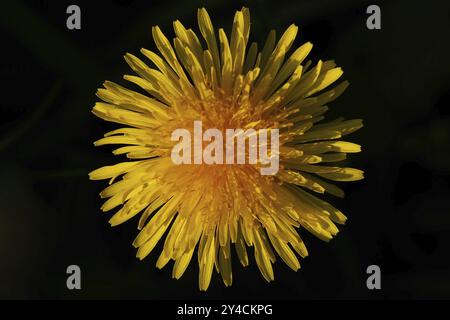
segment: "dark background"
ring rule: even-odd
[[[172,1],[155,2],[139,0],[93,1],[41,1],[0,1],[1,65],[0,134],[0,297],[33,299],[114,298],[184,299],[195,298],[320,299],[350,298],[379,299],[417,298],[450,298],[449,213],[450,153],[449,77],[450,53],[450,1],[378,1],[382,11],[382,31],[366,29],[366,8],[372,1],[328,1],[324,0],[294,1]],[[196,8],[206,6],[216,27],[221,26],[230,31],[233,15],[243,5],[249,6],[252,19],[251,38],[262,42],[271,28],[277,29],[279,35],[291,22],[300,25],[300,34],[297,45],[307,41],[314,42],[313,59],[334,59],[344,70],[344,77],[352,83],[344,95],[330,105],[329,117],[364,118],[365,127],[348,139],[363,145],[363,152],[350,157],[352,165],[366,171],[365,181],[341,185],[347,193],[346,199],[330,199],[350,218],[337,237],[329,245],[301,230],[311,256],[301,261],[302,269],[295,273],[279,260],[274,266],[276,280],[268,285],[258,271],[253,259],[247,269],[235,263],[233,270],[233,286],[227,289],[215,273],[207,293],[198,291],[198,268],[194,257],[184,276],[178,281],[171,279],[171,264],[161,271],[154,267],[161,245],[143,263],[137,260],[131,243],[137,233],[135,219],[114,229],[107,222],[110,215],[101,213],[99,194],[105,183],[88,181],[87,173],[97,167],[118,162],[107,147],[94,148],[92,142],[114,126],[94,117],[90,111],[96,100],[95,91],[107,79],[123,84],[122,75],[131,72],[122,57],[127,51],[138,55],[141,47],[154,49],[150,28],[158,23],[169,38],[173,37],[172,21],[177,19],[196,30]],[[366,287],[366,267],[372,264],[380,265],[382,272],[382,290],[369,291]],[[78,264],[82,271],[82,290],[66,290],[66,266]],[[82,15],[82,30],[67,30],[66,25],[66,7],[71,4],[79,4]]]

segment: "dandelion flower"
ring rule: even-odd
[[[254,258],[263,277],[268,281],[274,280],[273,264],[278,256],[294,271],[300,268],[298,257],[309,255],[298,231],[304,229],[326,242],[338,233],[337,224],[343,224],[347,219],[340,211],[314,195],[326,193],[343,198],[345,192],[328,181],[355,181],[363,178],[363,171],[333,164],[346,159],[347,153],[360,152],[360,145],[339,139],[362,127],[362,121],[338,119],[328,122],[323,121],[328,103],[337,98],[349,85],[346,81],[330,88],[343,73],[333,60],[319,61],[315,65],[305,59],[313,47],[309,42],[291,50],[298,31],[297,25],[291,25],[277,41],[275,31],[270,32],[262,48],[255,42],[249,44],[250,22],[249,10],[245,7],[235,13],[230,39],[222,28],[216,31],[205,8],[197,10],[200,36],[177,20],[173,24],[175,35],[172,44],[157,25],[151,29],[158,53],[145,49],[140,50],[152,65],[127,52],[124,58],[136,75],[125,75],[124,79],[141,88],[139,93],[109,81],[96,94],[103,101],[95,104],[93,113],[104,120],[124,125],[95,142],[96,146],[113,144],[122,145],[112,152],[116,155],[125,155],[130,160],[93,170],[89,175],[92,180],[109,179],[109,186],[100,193],[102,198],[108,198],[101,209],[107,211],[120,207],[110,220],[111,226],[116,226],[140,214],[138,225],[139,232],[133,243],[139,259],[145,258],[164,237],[164,245],[156,264],[159,269],[174,259],[172,276],[177,279],[183,275],[195,252],[198,258],[200,291],[208,288],[214,267],[221,276],[225,285],[232,285],[232,256],[236,255],[243,266],[249,265],[248,247],[254,247]],[[188,164],[176,165],[171,160],[171,151],[174,145],[170,135],[176,128],[191,128],[195,120],[201,120],[205,128],[275,128],[279,130],[279,171],[274,175],[261,175],[256,164]]]

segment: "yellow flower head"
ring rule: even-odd
[[[343,198],[343,191],[326,180],[352,181],[364,178],[361,170],[328,164],[344,160],[347,153],[360,152],[360,145],[338,139],[362,127],[362,120],[338,120],[323,122],[328,103],[337,98],[348,85],[347,81],[328,89],[343,74],[333,61],[304,62],[312,47],[311,42],[291,50],[299,27],[291,25],[277,42],[275,31],[271,31],[262,49],[254,41],[249,47],[250,17],[249,10],[244,8],[235,14],[230,39],[222,28],[216,32],[206,10],[198,9],[198,21],[201,37],[178,21],[173,22],[175,37],[171,43],[157,26],[151,29],[159,54],[143,48],[140,52],[153,63],[152,68],[132,54],[125,54],[125,59],[137,76],[125,74],[124,78],[142,88],[148,94],[142,94],[108,81],[96,93],[104,102],[97,102],[92,112],[101,119],[126,125],[107,134],[94,145],[118,144],[125,145],[113,151],[115,155],[126,155],[130,161],[100,168],[90,173],[90,180],[110,179],[110,185],[99,194],[108,199],[102,207],[103,212],[121,206],[109,221],[114,227],[141,213],[138,225],[140,231],[133,244],[137,249],[137,257],[142,260],[150,253],[165,234],[164,246],[157,262],[158,269],[174,259],[173,278],[182,277],[195,251],[198,257],[200,290],[207,290],[214,266],[228,287],[232,282],[231,258],[235,253],[244,267],[249,264],[246,247],[253,246],[256,263],[266,281],[274,280],[272,265],[278,255],[293,271],[301,268],[297,256],[305,257],[308,253],[297,231],[302,227],[326,242],[339,232],[335,224],[343,224],[346,218],[340,211],[312,194],[326,192]],[[260,174],[261,163],[227,164],[175,164],[170,157],[174,144],[171,135],[178,127],[192,131],[194,121],[201,121],[205,130],[209,128],[275,129],[279,130],[279,169],[275,175]]]

